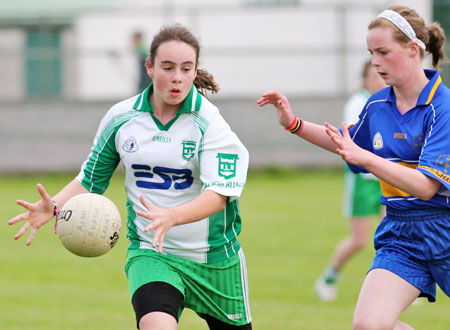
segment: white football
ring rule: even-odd
[[[57,232],[60,239],[65,248],[76,255],[84,257],[94,257],[102,255],[106,253],[115,245],[119,238],[121,229],[121,219],[120,214],[115,204],[105,196],[92,193],[83,193],[75,196],[65,203],[60,211],[57,222]]]

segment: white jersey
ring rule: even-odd
[[[248,151],[226,123],[216,107],[200,94],[194,86],[173,120],[164,125],[153,115],[153,109],[148,100],[154,88],[151,84],[143,93],[114,105],[107,113],[101,122],[90,154],[77,178],[89,191],[100,194],[104,192],[116,167],[121,159],[125,169],[126,179],[125,186],[127,195],[128,229],[127,235],[131,242],[129,249],[152,249],[153,231],[145,234],[144,229],[151,222],[135,213],[139,210],[146,211],[138,198],[142,193],[150,203],[163,208],[170,208],[191,201],[205,190],[211,190],[228,197],[226,206],[224,210],[203,220],[170,228],[165,236],[163,253],[188,259],[203,263],[210,263],[226,259],[236,253],[240,247],[237,237],[241,228],[241,220],[237,201],[245,185],[249,159]]]
[[[354,94],[349,98],[344,107],[344,120],[347,125],[351,125],[355,124],[359,121],[359,117],[366,103],[370,96],[370,94],[367,90],[363,89],[359,92]]]
[[[356,124],[359,120],[359,116],[363,110],[370,96],[370,92],[364,89],[361,90],[361,91],[352,95],[346,103],[344,107],[344,120],[347,126]],[[366,179],[375,180],[379,180],[373,174],[369,173],[360,173]],[[353,176],[350,171],[347,176]],[[351,180],[355,180],[352,177]],[[352,184],[348,185],[352,187]]]

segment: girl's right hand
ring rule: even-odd
[[[26,220],[26,222],[19,231],[14,237],[14,239],[18,239],[23,236],[31,226],[31,231],[28,239],[25,245],[30,245],[35,235],[37,230],[43,225],[49,221],[54,215],[54,206],[53,202],[51,198],[47,193],[44,187],[39,183],[36,188],[41,196],[41,200],[32,204],[28,202],[21,200],[17,200],[17,204],[22,206],[27,209],[27,212],[21,214],[9,220],[7,224],[12,225],[21,221]]]
[[[271,91],[262,95],[260,99],[256,102],[261,107],[267,104],[273,104],[277,110],[277,118],[279,123],[285,128],[291,125],[295,119],[295,117],[292,112],[288,99],[282,94],[276,91]]]

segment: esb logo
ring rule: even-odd
[[[142,178],[136,181],[136,185],[141,188],[148,189],[156,189],[167,190],[172,187],[177,190],[188,189],[192,184],[194,179],[192,175],[192,171],[188,169],[175,169],[166,167],[156,166],[152,169],[149,165],[134,164],[130,167],[135,170],[134,175],[137,178]]]

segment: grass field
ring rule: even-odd
[[[373,256],[372,246],[356,256],[343,272],[338,300],[331,303],[320,302],[316,297],[313,287],[314,280],[323,270],[336,243],[347,234],[347,222],[341,217],[342,179],[339,171],[300,171],[275,170],[250,173],[240,204],[243,218],[243,231],[239,238],[246,254],[254,329],[282,329],[287,330],[310,329],[331,330],[351,329],[352,313],[363,278]],[[39,230],[32,245],[26,248],[24,238],[14,242],[13,235],[20,229],[20,225],[8,226],[6,221],[23,210],[14,203],[17,198],[34,201],[39,197],[34,185],[40,181],[51,195],[56,193],[73,175],[41,175],[36,176],[0,176],[1,217],[3,224],[0,234],[0,329],[10,330],[29,329],[35,330],[74,329],[94,330],[117,329],[135,329],[134,314],[130,303],[127,282],[123,271],[127,242],[124,231],[116,247],[105,256],[89,259],[77,257],[66,251],[52,231],[52,226],[48,225]],[[439,290],[437,303],[424,303],[420,306],[411,306],[400,318],[420,330],[450,330],[450,300]],[[122,174],[116,174],[106,195],[117,204],[125,220],[125,203]],[[179,330],[199,330],[208,328],[191,310],[185,310],[181,318]]]

